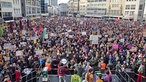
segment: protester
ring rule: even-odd
[[[66,76],[65,73],[67,70],[67,69],[61,62],[60,65],[58,68],[58,70],[59,82],[63,82],[61,81],[66,82],[66,78],[65,80]]]
[[[144,68],[145,70],[144,65],[143,63],[142,63],[139,68],[138,70],[138,74],[137,81],[135,82],[142,82],[142,75],[144,72]]]
[[[102,78],[101,80],[102,76],[103,75],[98,75],[98,80],[95,82],[103,82]]]
[[[88,72],[87,72],[85,76],[85,80],[88,82],[93,82],[94,81],[94,77],[93,70],[91,67]]]
[[[104,78],[104,82],[112,82],[112,74],[110,69],[109,67],[107,71],[106,69],[106,76]]]
[[[16,82],[20,82],[21,78],[20,79],[21,75],[20,72],[17,67],[15,71],[15,75],[16,79],[15,77]]]
[[[78,75],[76,69],[74,72],[74,75],[71,76],[71,82],[81,82],[81,77]]]
[[[29,69],[28,72],[32,69],[38,73],[43,70],[40,69],[46,66],[50,68],[47,69],[52,71],[48,74],[57,74],[58,64],[63,59],[67,59],[67,66],[69,70],[68,72],[73,74],[72,70],[76,69],[83,80],[86,74],[90,68],[94,68],[95,72],[100,70],[104,71],[106,67],[110,67],[111,70],[120,69],[122,68],[122,72],[129,68],[133,70],[137,73],[139,66],[143,61],[145,67],[146,65],[145,57],[146,51],[145,53],[146,47],[146,32],[145,30],[146,24],[139,21],[121,20],[117,22],[111,21],[103,21],[96,18],[86,18],[80,17],[82,18],[66,17],[42,17],[37,19],[25,21],[21,20],[16,20],[16,22],[10,23],[6,23],[2,24],[3,31],[2,35],[0,39],[0,71],[2,72],[3,76],[7,75],[10,77],[11,81],[15,81],[15,72],[16,68],[19,68],[23,80],[25,78],[24,75],[27,75],[22,72],[26,69]],[[143,73],[145,76],[145,69]],[[47,61],[49,58],[50,62]],[[81,70],[80,68],[85,68]]]

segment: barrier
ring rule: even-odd
[[[123,82],[135,82],[135,80],[130,77],[128,73],[119,66],[117,70],[117,73],[116,73],[118,76],[122,81]]]
[[[49,75],[50,82],[59,82],[59,80],[58,75]],[[123,82],[121,81],[120,81],[118,77],[116,76],[118,75],[113,74],[112,77],[113,81],[111,82]],[[71,80],[71,75],[66,75],[65,80],[66,78],[66,82],[70,82]],[[41,76],[38,82],[42,82],[42,78]],[[105,76],[104,73],[103,76]]]

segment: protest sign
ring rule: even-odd
[[[125,39],[123,38],[119,40],[120,42],[124,43],[125,41]]]
[[[4,43],[4,47],[3,45],[4,49],[11,49],[16,48],[16,45],[11,45],[11,43],[6,43],[5,45]]]
[[[26,30],[22,30],[22,34],[25,35],[27,33]]]
[[[118,49],[118,44],[112,44],[112,48],[114,49]]]
[[[74,37],[74,35],[70,35],[67,37],[72,38]]]
[[[89,38],[93,45],[94,44],[98,44],[98,39],[99,35],[90,35],[90,38]]]
[[[98,44],[98,39],[94,40],[92,40],[92,44]]]
[[[45,37],[45,39],[48,39],[48,34],[46,34]]]
[[[136,52],[137,51],[137,47],[133,47],[129,50],[132,52]]]
[[[25,42],[21,42],[19,43],[24,46],[28,43]]]
[[[16,51],[16,56],[22,56],[23,55],[22,51]]]
[[[82,32],[82,35],[86,35],[86,32]]]
[[[30,40],[37,40],[38,38],[38,36],[33,36],[35,37],[31,37]]]
[[[36,55],[38,55],[43,54],[43,50],[36,50],[35,53],[36,51]]]

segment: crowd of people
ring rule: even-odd
[[[66,70],[73,70],[73,74],[70,82],[82,82],[80,81],[87,82],[111,82],[111,74],[110,70],[114,70],[120,67],[123,69],[130,68],[136,73],[138,74],[137,78],[137,82],[142,82],[142,75],[146,76],[145,66],[146,68],[146,36],[145,38],[146,27],[145,23],[138,21],[123,20],[115,21],[105,21],[95,18],[85,18],[63,17],[55,17],[51,18],[47,17],[43,17],[41,18],[32,20],[28,19],[27,21],[21,20],[17,22],[9,23],[3,23],[3,34],[0,38],[0,69],[1,73],[4,77],[5,82],[24,82],[21,77],[24,73],[25,76],[33,71],[39,72],[41,67],[48,67],[49,74],[52,74],[52,71],[57,70],[59,78],[59,82],[63,79],[65,82],[64,77]],[[97,78],[94,78],[94,71],[101,71],[103,74],[106,70],[107,77],[106,75],[103,79],[100,73]],[[61,59],[66,59],[65,66],[62,63]],[[74,77],[80,77],[80,80],[74,79]],[[25,70],[29,70],[31,72],[25,72]]]

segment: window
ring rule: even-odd
[[[2,2],[2,7],[5,8],[12,8],[12,3],[8,2]]]
[[[15,0],[13,0],[13,4],[15,4]]]
[[[129,10],[130,9],[130,5],[126,5],[126,9]]]
[[[143,9],[143,5],[142,4],[139,6],[139,10],[142,10]]]
[[[134,11],[131,11],[130,14],[130,16],[134,16]]]
[[[138,16],[142,16],[142,11],[139,11]]]
[[[118,7],[119,7],[119,4],[113,4],[112,6],[113,8]]]
[[[8,17],[12,17],[12,12],[3,12],[3,16],[4,18]]]
[[[127,11],[126,10],[125,15],[128,15],[129,13],[129,11]]]
[[[131,10],[135,10],[136,6],[137,5],[131,5]]]

